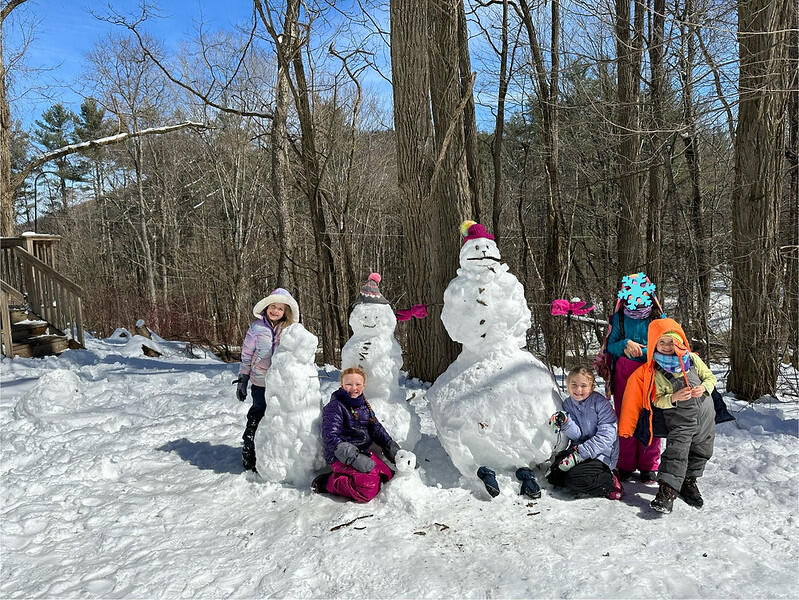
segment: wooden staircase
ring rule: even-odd
[[[59,236],[32,235],[28,234],[19,238],[0,238],[0,338],[2,342],[2,354],[9,357],[37,357],[59,354],[68,348],[84,348],[82,317],[82,289],[55,270],[54,243],[59,240]]]

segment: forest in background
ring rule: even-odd
[[[775,393],[780,361],[799,363],[797,148],[797,10],[793,0],[619,0],[607,3],[443,0],[332,2],[254,1],[252,20],[234,31],[200,31],[173,55],[146,32],[158,3],[144,4],[139,15],[97,14],[118,25],[117,33],[96,43],[82,76],[86,98],[79,107],[55,103],[26,131],[14,118],[12,88],[26,83],[13,75],[26,49],[3,47],[0,116],[2,123],[4,236],[26,229],[61,235],[59,269],[85,289],[87,327],[102,336],[141,317],[166,338],[237,346],[251,319],[251,305],[280,285],[297,297],[306,327],[321,337],[321,361],[336,363],[338,351],[350,334],[347,322],[353,301],[370,271],[382,273],[381,291],[396,309],[427,303],[431,316],[397,326],[409,374],[433,381],[457,353],[438,320],[444,287],[457,270],[458,224],[466,218],[481,222],[496,236],[504,260],[523,284],[534,317],[528,348],[554,366],[567,350],[589,363],[605,328],[565,329],[565,320],[549,316],[551,300],[576,296],[595,302],[599,318],[612,311],[620,276],[643,269],[658,286],[658,297],[687,331],[699,353],[730,364],[729,390],[748,400]],[[97,145],[38,164],[47,152],[124,132],[133,134],[121,143]],[[732,296],[732,327],[714,331],[712,291]],[[0,24],[24,9],[25,0],[3,0]],[[187,124],[168,134],[138,135],[171,124]]]

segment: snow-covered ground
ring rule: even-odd
[[[656,486],[629,482],[624,500],[573,499],[546,486],[539,502],[518,497],[518,483],[500,477],[503,494],[491,501],[479,481],[462,479],[438,444],[424,397],[426,385],[403,380],[402,385],[421,417],[424,435],[416,450],[421,468],[414,475],[395,478],[372,503],[361,505],[263,481],[241,473],[240,440],[248,407],[235,399],[235,365],[220,363],[212,357],[189,359],[180,344],[156,340],[164,358],[141,357],[141,340],[114,337],[104,340],[89,339],[87,351],[68,351],[58,358],[1,360],[0,461],[2,504],[0,598],[250,598],[255,597],[618,598],[757,598],[796,597],[799,581],[797,398],[749,407],[730,401],[738,421],[718,426],[715,455],[700,483],[707,503],[701,511],[677,501],[672,515],[656,516],[647,508]],[[337,388],[337,370],[319,369],[323,395]]]

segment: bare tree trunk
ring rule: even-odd
[[[274,115],[271,126],[271,183],[272,191],[278,210],[278,233],[282,246],[278,261],[277,285],[285,287],[291,287],[290,271],[287,258],[294,256],[294,247],[291,229],[287,225],[290,220],[291,212],[286,185],[286,176],[288,172],[288,151],[286,131],[288,104],[288,68],[293,54],[297,51],[297,22],[299,10],[299,0],[287,0],[282,43],[276,40],[277,50],[280,54],[275,91]]]
[[[145,198],[142,165],[142,153],[141,146],[137,139],[133,141],[133,149],[136,180],[136,190],[140,213],[139,234],[144,254],[145,275],[147,291],[147,298],[151,309],[155,311],[157,304],[157,298],[155,284],[155,269],[148,228],[149,216],[149,209]],[[154,324],[156,328],[160,325],[156,317]]]
[[[340,325],[335,312],[339,304],[337,287],[333,279],[335,271],[335,263],[332,251],[332,243],[328,232],[325,218],[321,174],[316,147],[313,119],[310,106],[310,92],[307,84],[301,50],[297,49],[293,57],[293,65],[296,89],[295,101],[302,134],[301,147],[304,181],[304,189],[308,199],[314,235],[315,253],[319,275],[318,295],[322,333],[323,360],[331,364],[336,362],[336,342],[341,336]]]
[[[639,166],[640,121],[639,116],[639,87],[643,37],[643,18],[645,10],[642,0],[634,0],[635,11],[631,30],[630,0],[615,0],[616,11],[615,20],[617,59],[617,127],[619,135],[619,180],[620,198],[617,245],[618,265],[618,277],[640,269],[644,260],[641,225],[642,221],[638,170]]]
[[[697,351],[707,360],[709,351],[709,340],[708,319],[710,302],[711,264],[710,250],[704,211],[704,201],[701,186],[701,165],[699,144],[693,95],[694,91],[693,70],[696,63],[695,26],[697,16],[694,0],[686,0],[683,16],[680,27],[683,47],[681,75],[683,87],[683,98],[684,130],[682,137],[691,186],[690,218],[686,224],[690,231],[690,253],[692,260],[688,262],[689,268],[682,276],[695,280],[694,292],[695,296],[691,303],[692,307],[690,324],[683,323],[689,327],[690,334],[698,344]]]
[[[15,228],[14,219],[14,193],[16,188],[12,188],[11,175],[10,133],[12,126],[7,94],[6,72],[3,54],[2,31],[3,23],[10,13],[18,6],[22,4],[27,0],[7,0],[0,5],[0,236],[13,236]]]
[[[507,67],[508,57],[508,0],[503,0],[500,61],[500,70],[498,86],[497,111],[495,123],[494,137],[492,145],[493,171],[492,224],[495,239],[499,245],[501,234],[501,211],[503,202],[502,189],[503,180],[502,157],[502,150],[504,131],[505,109],[505,101],[508,85]]]
[[[778,209],[783,188],[787,71],[792,11],[796,10],[792,0],[738,0],[739,74],[739,114],[735,145],[736,167],[733,200],[733,256],[731,373],[728,379],[728,389],[743,399],[753,401],[766,394],[775,394],[778,362],[777,315],[776,304],[779,296]]]
[[[558,125],[560,62],[559,48],[560,32],[560,0],[551,0],[551,40],[548,75],[545,60],[532,19],[532,15],[526,0],[519,0],[520,14],[528,35],[538,89],[538,100],[542,118],[542,131],[545,149],[544,160],[548,187],[546,220],[547,228],[543,278],[545,294],[550,297],[542,299],[546,302],[565,294],[566,285],[566,273],[562,240],[564,230],[562,212],[561,189],[559,174],[559,129]],[[548,364],[560,364],[563,360],[565,344],[564,323],[547,312],[543,320],[543,330],[547,349],[546,356]]]
[[[480,222],[482,210],[481,201],[481,171],[480,167],[475,105],[471,82],[472,70],[468,42],[469,37],[463,0],[459,0],[457,4],[458,12],[458,43],[460,84],[460,95],[467,98],[463,114],[465,154],[471,209],[470,213],[473,220]]]
[[[790,54],[789,73],[793,73],[788,86],[790,93],[788,108],[789,131],[787,156],[789,169],[788,201],[789,209],[788,237],[786,241],[790,248],[785,255],[786,269],[785,298],[788,333],[788,347],[792,352],[792,363],[795,368],[799,368],[799,204],[796,200],[799,196],[799,12],[794,8],[792,26],[792,39],[790,43]]]
[[[406,364],[413,375],[429,381],[435,380],[457,356],[457,346],[449,338],[440,320],[442,294],[457,265],[458,233],[456,219],[446,218],[445,211],[457,214],[461,200],[469,201],[466,194],[453,206],[441,206],[454,199],[448,193],[445,199],[432,191],[437,167],[441,172],[440,179],[463,177],[463,173],[450,172],[458,163],[452,159],[452,152],[462,150],[462,144],[445,152],[439,166],[435,157],[437,146],[445,139],[450,129],[462,139],[463,126],[450,128],[442,122],[461,117],[449,111],[452,97],[460,90],[457,77],[457,12],[451,3],[435,6],[435,20],[444,19],[442,23],[432,23],[431,6],[414,0],[392,0],[390,4],[391,28],[391,54],[394,103],[394,120],[397,144],[398,181],[401,201],[405,207],[404,254],[408,298],[429,304],[430,316],[426,319],[409,321]],[[430,32],[433,28],[446,38],[440,42],[445,48],[448,39],[455,42],[451,56],[456,58],[455,69],[436,73],[438,83],[434,89],[447,92],[434,100],[438,117],[435,134],[431,109],[431,58],[443,69],[447,68],[444,58],[436,55],[442,50],[432,51]],[[448,19],[453,19],[452,31],[447,32]]]
[[[651,81],[650,92],[652,115],[652,143],[654,156],[649,170],[649,197],[646,230],[647,273],[652,281],[662,290],[663,280],[662,236],[662,222],[664,198],[663,181],[664,164],[667,158],[665,138],[661,132],[665,124],[663,105],[664,70],[663,65],[664,50],[665,0],[653,0],[653,7],[650,34],[651,38],[649,48]]]

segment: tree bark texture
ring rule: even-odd
[[[630,0],[615,0],[616,11],[615,20],[617,58],[617,112],[616,121],[619,138],[618,159],[620,197],[617,240],[618,278],[641,269],[645,259],[642,240],[642,211],[640,206],[639,147],[640,141],[639,88],[643,40],[643,20],[645,9],[642,0],[634,0],[634,11],[631,24]]]
[[[691,258],[685,277],[690,279],[693,290],[691,301],[691,317],[688,326],[689,335],[698,343],[695,349],[703,358],[708,359],[709,347],[709,337],[708,320],[710,304],[711,268],[711,251],[707,233],[708,228],[705,221],[704,200],[701,184],[701,158],[694,102],[694,67],[696,63],[696,21],[698,17],[694,0],[686,0],[684,8],[684,17],[681,24],[681,34],[683,45],[681,60],[682,67],[684,131],[682,137],[691,186],[690,215],[687,225],[689,235],[687,239],[689,246],[686,250]]]
[[[546,233],[546,247],[543,270],[545,302],[565,295],[566,273],[562,238],[565,232],[562,211],[561,189],[559,169],[559,125],[558,120],[560,67],[560,0],[551,0],[551,18],[549,70],[537,34],[529,6],[525,0],[519,0],[520,15],[528,35],[538,91],[538,102],[542,120],[542,133],[544,140],[544,162],[547,186]],[[563,319],[553,316],[547,311],[543,318],[542,327],[546,344],[546,357],[549,364],[562,364],[566,340]]]
[[[475,104],[471,81],[472,74],[468,40],[469,36],[463,0],[459,0],[457,4],[458,12],[458,43],[461,96],[467,98],[463,114],[464,137],[466,166],[468,177],[468,186],[471,205],[470,215],[473,220],[480,222],[482,212],[481,173],[479,154]]]
[[[11,160],[10,147],[11,117],[7,94],[6,71],[3,53],[3,39],[2,30],[4,21],[16,7],[22,4],[27,0],[10,0],[0,4],[0,236],[13,236],[15,228],[14,219],[14,190],[11,180]]]
[[[788,111],[789,129],[787,158],[789,170],[788,177],[789,233],[787,241],[788,249],[784,255],[786,264],[785,298],[788,333],[788,347],[792,354],[791,361],[794,368],[799,368],[799,203],[797,199],[799,195],[799,11],[794,8],[792,26],[792,40],[790,44],[790,56],[789,71],[792,75],[788,88],[790,92]]]
[[[286,10],[282,42],[275,39],[279,53],[277,77],[275,87],[274,115],[272,120],[270,136],[271,166],[271,186],[274,199],[278,209],[278,217],[277,228],[281,246],[278,265],[277,285],[291,289],[294,280],[290,276],[290,267],[287,257],[294,256],[292,232],[287,224],[290,220],[291,210],[287,191],[286,180],[288,169],[288,148],[286,128],[289,94],[288,72],[293,53],[297,51],[296,42],[298,34],[297,22],[299,10],[299,0],[288,0]]]
[[[738,4],[739,74],[739,109],[735,151],[735,182],[733,194],[733,262],[731,370],[727,385],[728,390],[745,400],[754,401],[764,395],[775,393],[778,368],[777,309],[779,298],[780,270],[777,233],[779,229],[779,206],[783,187],[786,111],[791,13],[795,8],[790,0],[740,0]]]
[[[406,212],[404,237],[408,299],[430,305],[429,318],[422,320],[413,320],[408,323],[406,365],[413,375],[433,382],[457,356],[458,348],[449,338],[440,320],[441,304],[444,289],[455,273],[458,263],[459,223],[468,212],[469,197],[463,158],[463,134],[462,115],[456,111],[461,99],[458,72],[458,0],[424,3],[413,0],[392,0],[390,8],[391,20],[391,53],[399,190]]]
[[[662,227],[664,197],[663,180],[665,162],[668,158],[664,136],[661,132],[665,127],[664,110],[664,65],[665,0],[653,0],[652,23],[650,33],[649,53],[650,61],[650,97],[652,116],[652,147],[654,156],[648,174],[649,193],[648,210],[646,226],[646,272],[659,289],[663,282]]]

